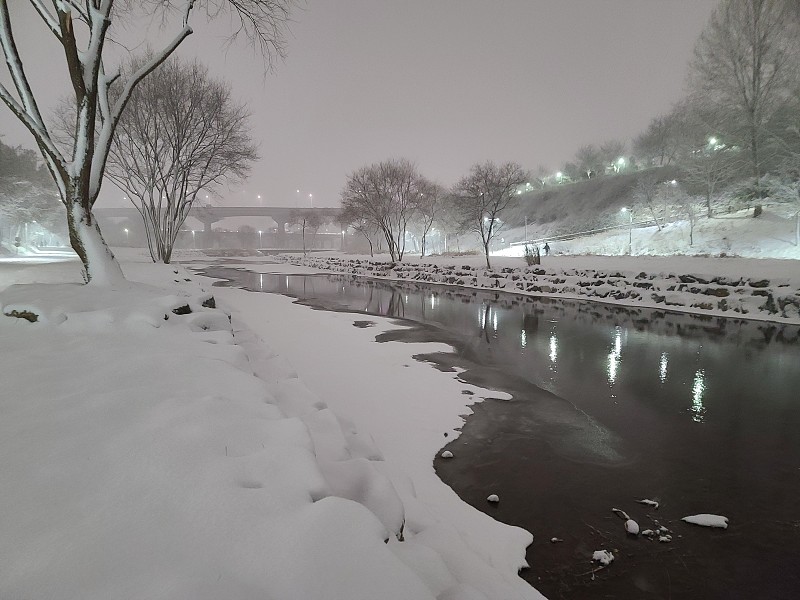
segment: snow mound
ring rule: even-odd
[[[706,527],[727,529],[728,525],[728,518],[723,516],[711,514],[699,514],[683,517],[682,520],[688,523]]]

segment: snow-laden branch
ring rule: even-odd
[[[49,29],[60,41],[62,39],[60,29],[57,20],[43,3],[42,0],[30,0],[31,4]]]
[[[39,146],[45,150],[51,159],[62,167],[65,162],[64,158],[53,143],[48,132],[42,123],[37,123],[14,98],[4,86],[0,82],[0,98],[12,112],[34,136]]]
[[[0,4],[0,42],[12,80],[17,91],[24,111],[31,120],[37,124],[42,130],[46,130],[39,108],[27,78],[14,38],[7,3],[3,0]]]
[[[185,25],[175,38],[160,52],[154,55],[139,68],[128,80],[113,108],[110,112],[110,116],[102,125],[95,149],[95,159],[92,165],[90,184],[90,193],[94,198],[99,190],[109,151],[114,132],[124,109],[138,83],[165,61],[183,41],[187,37],[192,34],[192,29],[189,25]],[[108,89],[105,85],[99,92],[106,94],[105,102],[108,103],[107,94]]]

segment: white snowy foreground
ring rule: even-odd
[[[316,313],[280,297],[200,287],[182,268],[129,263],[122,266],[134,285],[109,291],[80,285],[79,262],[38,265],[3,262],[0,266],[0,307],[23,318],[0,316],[3,353],[0,362],[0,598],[125,599],[432,599],[445,600],[542,598],[517,576],[531,534],[496,522],[460,501],[433,473],[432,460],[467,410],[460,382],[410,358],[416,345],[370,343],[375,334],[390,327],[386,320],[367,330],[353,327],[353,316]],[[302,376],[282,355],[285,349]],[[338,352],[325,351],[333,339]]]

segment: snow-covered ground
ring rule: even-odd
[[[502,525],[461,502],[433,473],[432,458],[468,411],[462,383],[412,359],[414,345],[371,343],[376,333],[395,326],[381,319],[370,329],[353,328],[353,316],[316,313],[280,297],[202,286],[182,268],[127,261],[123,267],[132,284],[112,291],[81,285],[79,262],[40,263],[0,261],[0,307],[23,318],[0,316],[4,352],[0,367],[3,392],[0,402],[0,507],[0,598],[170,598],[403,599],[538,598],[538,594],[516,575],[532,536],[520,529]]]
[[[616,230],[589,235],[566,241],[554,241],[549,243],[552,254],[610,256],[630,254],[641,256],[733,256],[747,258],[768,258],[800,260],[800,248],[795,243],[796,215],[798,208],[796,203],[773,203],[764,207],[764,212],[757,218],[753,218],[753,209],[745,209],[732,213],[718,214],[711,218],[698,215],[690,243],[690,224],[686,221],[678,221],[667,224],[660,232],[656,226],[634,228],[630,231],[624,226]],[[497,255],[522,256],[524,251],[521,244],[497,251]],[[509,239],[525,239],[523,227],[500,233]]]

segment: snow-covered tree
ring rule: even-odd
[[[455,207],[464,226],[475,232],[480,236],[485,255],[487,268],[491,268],[489,255],[491,242],[502,227],[501,216],[511,203],[519,186],[523,185],[528,179],[528,175],[518,163],[510,162],[499,165],[487,160],[485,163],[473,165],[468,175],[460,180],[452,189],[456,198]]]
[[[15,38],[23,33],[14,27],[8,0],[0,0],[0,42],[14,91],[0,84],[0,99],[33,136],[66,209],[70,243],[83,262],[87,280],[97,285],[112,285],[124,279],[121,270],[104,240],[92,211],[100,191],[115,130],[136,86],[166,60],[192,32],[190,18],[197,12],[213,17],[227,12],[236,22],[236,33],[243,33],[259,46],[266,58],[283,54],[283,35],[293,0],[90,0],[31,0],[27,2],[40,19],[43,34],[51,34],[61,47],[72,90],[72,113],[76,132],[69,151],[62,151],[45,121],[40,106],[41,96],[35,92]],[[137,11],[161,15],[166,29],[174,24],[174,30],[166,43],[126,77],[109,64],[111,34],[117,25],[125,25],[125,16]],[[111,86],[119,88],[119,93],[111,96]],[[26,30],[24,35],[37,35]]]
[[[764,172],[762,151],[765,124],[786,99],[788,92],[798,80],[798,61],[800,50],[797,21],[792,18],[798,0],[723,0],[713,13],[695,48],[690,80],[694,96],[717,112],[729,115],[731,128],[727,135],[741,137],[742,145],[748,147],[751,166],[756,186]]]

